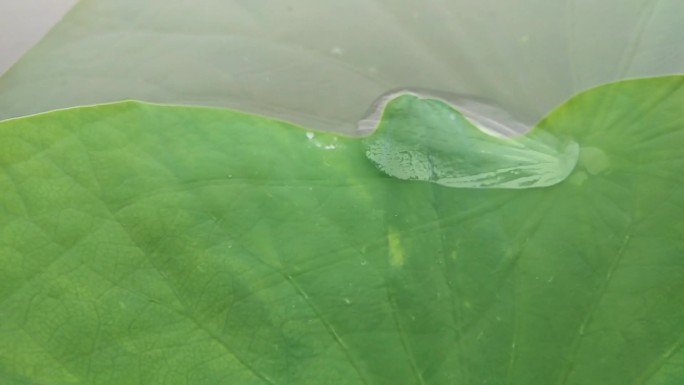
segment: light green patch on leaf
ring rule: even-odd
[[[389,250],[390,258],[390,265],[396,267],[402,267],[405,262],[404,252],[401,243],[400,234],[392,227],[388,227],[387,242]]]
[[[227,110],[127,102],[69,109],[0,122],[0,383],[5,384],[430,384],[666,385],[684,382],[684,173],[684,76],[670,76],[611,83],[575,96],[546,117],[534,129],[556,138],[568,138],[579,145],[579,160],[568,178],[550,187],[529,189],[463,189],[390,177],[366,157],[366,138],[353,138],[307,130],[283,122]],[[405,108],[419,108],[430,101],[415,100]]]

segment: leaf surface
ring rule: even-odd
[[[573,173],[552,187],[525,189],[456,188],[387,176],[366,155],[369,138],[355,138],[304,129],[287,123],[228,110],[126,102],[69,109],[0,122],[0,383],[5,384],[436,384],[550,384],[663,385],[683,382],[684,282],[684,76],[621,81],[592,89],[569,100],[540,122],[534,131],[573,138],[580,150]],[[407,110],[428,112],[423,98],[390,101],[381,125]],[[422,130],[418,125],[402,125],[400,130]],[[439,119],[428,113],[424,121]]]

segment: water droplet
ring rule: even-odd
[[[230,173],[228,176],[229,179],[233,177],[232,173],[231,175]]]
[[[360,264],[363,266],[366,266],[368,262],[364,259],[362,259]]]
[[[337,46],[331,48],[330,52],[332,55],[341,56],[343,55],[344,51],[341,47]]]
[[[546,131],[534,130],[524,135],[506,137],[521,131],[522,123],[513,120],[508,116],[492,118],[482,113],[494,113],[494,106],[486,109],[480,104],[463,102],[458,109],[442,100],[409,92],[401,92],[383,96],[369,117],[359,122],[359,131],[367,132],[374,121],[378,128],[365,139],[367,157],[383,172],[398,179],[425,181],[456,188],[502,188],[515,189],[551,186],[564,180],[574,170],[579,154],[579,145],[570,139],[557,137]]]
[[[605,172],[610,166],[610,160],[603,150],[595,147],[583,147],[580,152],[579,162],[582,167],[591,175],[596,175]]]
[[[348,298],[344,298],[344,302],[348,305],[352,303],[352,301]]]

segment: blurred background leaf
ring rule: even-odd
[[[20,1],[0,1],[0,76],[29,49],[47,33],[77,1],[75,0],[24,0]]]
[[[611,80],[684,71],[684,45],[681,41],[681,27],[684,23],[684,2],[677,0],[609,0],[605,1],[491,0],[349,0],[342,2],[303,0],[280,2],[260,0],[186,0],[182,1],[82,0],[44,40],[0,79],[0,119],[63,107],[132,98],[150,101],[225,106],[279,117],[307,126],[350,133],[375,99],[389,90],[406,87],[427,88],[449,94],[468,94],[493,101],[523,121],[531,123],[577,91]]]

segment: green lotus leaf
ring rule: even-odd
[[[388,102],[377,130],[363,139],[316,131],[275,120],[224,109],[157,105],[131,101],[68,109],[0,122],[0,384],[447,384],[664,385],[684,382],[684,113],[684,75],[614,82],[574,96],[542,120],[527,137],[526,148],[535,148],[535,132],[577,144],[577,156],[568,175],[549,187],[513,189],[447,185],[391,176],[372,155],[374,138],[419,135],[428,127],[432,138],[406,150],[422,153],[441,143],[465,143],[481,134],[447,104],[431,99],[401,96]],[[521,138],[490,137],[472,144],[506,146]],[[456,146],[452,155],[457,158],[470,148]],[[440,160],[451,163],[449,152],[440,148]]]

